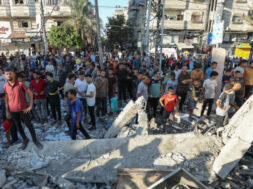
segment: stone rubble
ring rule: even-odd
[[[207,153],[200,154],[195,154],[198,158],[189,158],[190,154],[184,153],[184,148],[180,149],[179,143],[186,142],[183,140],[174,145],[177,150],[164,153],[160,151],[158,156],[149,168],[160,169],[166,167],[170,169],[175,169],[182,166],[203,182],[207,186],[214,188],[223,188],[227,189],[238,188],[253,188],[253,148],[248,149],[251,145],[245,146],[243,157],[236,162],[229,173],[222,178],[218,177],[212,169],[215,161],[219,155],[223,147],[238,134],[240,125],[247,115],[249,115],[253,105],[253,96],[241,108],[233,117],[227,126],[217,131],[212,128],[213,122],[208,124],[203,120],[193,117],[193,121],[189,121],[187,115],[181,115],[181,119],[173,124],[173,133],[181,133],[194,132],[196,136],[214,136],[217,134],[223,137],[217,137],[217,143],[210,142],[204,145]],[[45,170],[49,170],[50,162],[63,162],[63,164],[57,164],[59,168],[68,163],[69,156],[72,151],[64,151],[60,148],[51,147],[55,149],[53,153],[40,153],[33,144],[29,144],[30,148],[24,151],[16,150],[11,150],[0,147],[0,167],[3,167],[0,171],[0,188],[6,189],[41,188],[45,189],[58,188],[72,188],[77,189],[81,188],[94,189],[106,189],[115,188],[115,183],[99,182],[86,182],[82,182],[77,175],[73,179],[66,177],[64,178],[58,175],[50,174]],[[160,124],[153,119],[149,123],[147,120],[147,114],[141,110],[143,109],[143,104],[141,100],[128,104],[121,112],[117,118],[117,112],[107,118],[97,118],[98,129],[88,133],[94,138],[98,139],[116,137],[123,141],[130,137],[137,137],[137,135],[145,135],[150,134],[147,136],[161,134]],[[64,123],[62,127],[51,126],[47,128],[43,125],[35,124],[36,132],[43,141],[62,141],[71,142],[69,137],[65,132],[67,127]],[[83,146],[74,147],[76,151],[72,154],[82,154],[77,161],[86,162],[83,168],[87,169],[92,163],[107,162],[116,154],[119,159],[117,149],[121,144],[115,145],[114,150],[102,153],[101,155],[92,157],[84,150],[82,153]],[[92,154],[97,150],[94,144],[88,151]],[[200,162],[205,162],[205,168],[212,171],[208,172],[200,166]],[[171,140],[168,144],[178,139],[180,134],[175,134],[176,138]],[[138,113],[138,124],[136,124],[134,117]],[[6,167],[1,165],[15,165],[15,168]],[[141,161],[146,161],[141,159],[135,154],[136,160]],[[82,135],[78,135],[78,140],[83,139]],[[2,132],[0,132],[0,138],[4,138]],[[57,168],[54,168],[53,172],[57,172]],[[98,147],[103,144],[98,143]],[[8,152],[8,156],[4,154]],[[1,143],[6,141],[0,141]]]

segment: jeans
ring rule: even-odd
[[[148,101],[149,107],[153,109],[152,110],[153,115],[150,116],[156,117],[157,108],[159,100],[159,98],[149,98]]]
[[[125,82],[120,82],[119,81],[118,86],[119,100],[123,100],[126,101],[126,86]]]
[[[224,126],[223,122],[224,124],[224,120],[225,116],[222,116],[216,115],[216,128],[222,127]]]
[[[91,123],[93,128],[96,128],[95,112],[95,110],[94,112],[95,106],[88,106],[89,114],[91,119]]]
[[[29,114],[30,113],[18,112],[11,112],[11,116],[15,125],[23,139],[23,140],[27,140],[27,136],[26,136],[22,126],[21,123],[21,119],[25,124],[27,128],[28,128],[30,133],[32,137],[33,142],[37,142],[37,140],[34,128],[31,122],[31,120]],[[15,127],[13,127],[13,132],[15,132]]]
[[[98,118],[100,115],[100,110],[102,114],[102,116],[106,116],[105,115],[107,112],[107,101],[106,97],[96,97],[96,104],[97,102],[96,107],[96,114]]]
[[[177,92],[177,95],[181,98],[179,104],[179,110],[182,111],[182,108],[185,101],[186,100],[187,92]]]
[[[49,101],[52,113],[54,120],[57,120],[56,115],[56,110],[58,115],[58,120],[61,120],[61,115],[60,104],[60,100],[59,95],[50,95],[49,97]]]
[[[46,119],[47,117],[47,103],[46,99],[35,99],[34,103],[36,104],[37,109],[37,113],[40,120]]]
[[[81,98],[80,101],[82,102],[84,114],[84,117],[86,117],[87,113],[87,102],[85,98]]]
[[[76,136],[77,132],[76,124],[74,122],[72,125],[71,132],[71,136],[72,140],[76,140]],[[84,136],[88,139],[90,139],[90,136],[89,135],[83,127],[80,121],[79,125],[80,125],[79,131],[80,130]]]
[[[207,117],[208,116],[210,116],[212,110],[212,106],[214,101],[214,99],[205,99],[205,100],[202,107],[201,116],[203,116],[205,110],[207,105],[208,105]]]

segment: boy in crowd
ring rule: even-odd
[[[211,66],[210,67],[206,69],[205,74],[205,79],[209,79],[211,77],[211,73],[217,68],[217,62],[212,62]]]
[[[234,83],[235,81],[233,89],[235,92],[235,102],[238,107],[241,107],[242,106],[244,102],[245,90],[244,83],[242,75],[240,71],[236,71],[235,74]]]
[[[174,91],[173,87],[169,87],[168,92],[168,94],[164,94],[159,100],[161,105],[164,109],[162,116],[163,118],[163,132],[167,131],[166,130],[166,122],[170,117],[171,116],[172,121],[170,121],[169,126],[169,132],[172,133],[172,122],[174,118],[174,108],[176,104],[177,110],[179,110],[179,106],[177,97],[174,93]]]
[[[68,93],[68,100],[69,98],[68,104],[71,117],[72,123],[70,133],[72,140],[76,140],[76,138],[77,130],[79,129],[87,139],[90,139],[90,137],[83,127],[81,123],[83,115],[83,109],[82,102],[78,99],[76,95],[77,93],[75,89],[70,89]]]
[[[213,105],[216,92],[217,87],[217,83],[216,78],[218,77],[218,73],[215,71],[214,71],[210,74],[210,78],[204,81],[203,87],[204,99],[204,100],[201,113],[201,118],[203,115],[205,110],[207,105],[208,105],[207,117],[209,120],[210,113],[211,115],[212,105]]]
[[[224,88],[224,92],[222,92],[219,98],[216,103],[217,104],[216,113],[216,128],[223,127],[224,119],[230,107],[230,103],[229,94],[231,93],[232,89],[233,86],[230,84],[226,84]]]
[[[201,92],[202,88],[201,85],[201,81],[197,79],[193,81],[189,96],[190,96],[190,100],[189,113],[190,111],[189,116],[189,120],[193,119],[192,118],[192,115],[198,101],[202,93]]]

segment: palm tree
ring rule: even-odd
[[[89,40],[92,36],[96,34],[96,21],[95,17],[94,6],[88,1],[90,0],[73,0],[70,5],[72,9],[72,16],[70,20],[68,20],[66,24],[70,25],[75,27],[76,29],[77,34],[81,36],[82,40],[86,39],[85,38],[89,41]]]

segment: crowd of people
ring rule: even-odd
[[[113,112],[111,100],[117,98],[119,108],[123,107],[129,99],[135,100],[142,95],[146,102],[146,110],[149,120],[155,118],[158,124],[162,126],[162,131],[166,132],[169,121],[169,132],[172,132],[173,118],[187,112],[191,121],[194,117],[209,120],[214,104],[216,104],[216,127],[222,127],[237,110],[242,106],[245,101],[253,92],[253,61],[248,65],[247,60],[236,58],[231,59],[227,58],[225,62],[225,67],[222,77],[222,90],[220,96],[216,100],[218,81],[217,62],[212,61],[211,57],[205,57],[189,55],[180,55],[176,58],[170,57],[164,57],[162,63],[161,70],[156,67],[153,57],[145,54],[121,52],[105,53],[103,63],[99,63],[99,58],[93,50],[86,50],[79,53],[51,54],[46,57],[39,55],[27,56],[23,53],[9,56],[8,59],[3,53],[0,57],[0,71],[1,121],[9,143],[15,143],[18,139],[17,130],[23,139],[22,149],[26,148],[29,141],[25,134],[22,123],[29,129],[33,141],[38,148],[43,148],[36,135],[32,122],[62,126],[64,120],[67,124],[70,137],[75,141],[78,129],[87,139],[91,138],[87,130],[96,130],[96,118],[110,116]],[[197,103],[202,103],[202,108],[199,115],[194,114]],[[60,106],[64,106],[64,115]]]

